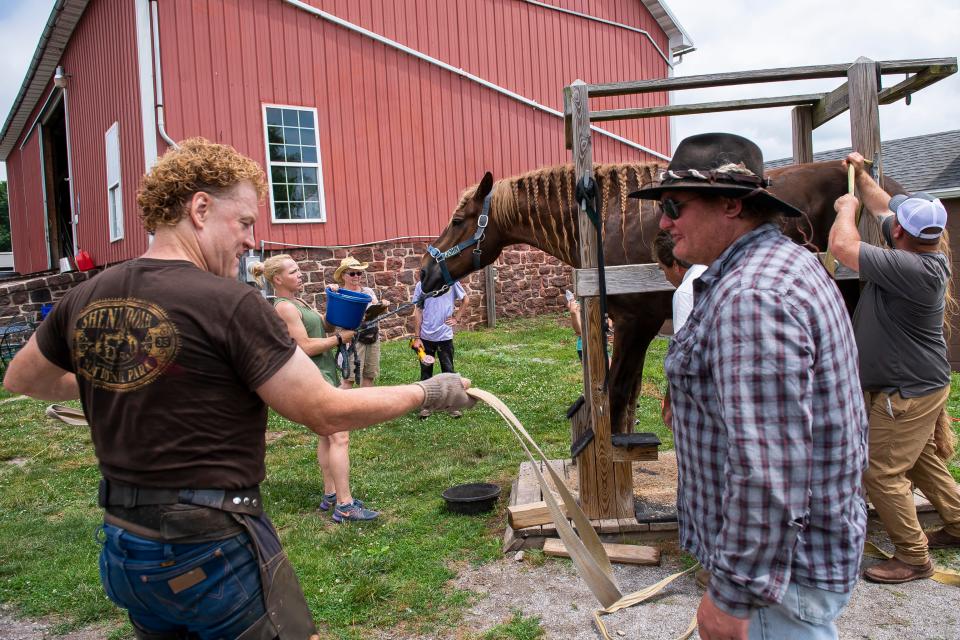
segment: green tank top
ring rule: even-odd
[[[273,301],[274,306],[283,301],[291,302],[299,312],[308,337],[313,338],[326,338],[322,316],[316,311],[296,299],[290,299],[276,296]],[[336,362],[336,349],[332,349],[311,357],[312,360],[330,384],[337,386],[339,382],[338,369]]]

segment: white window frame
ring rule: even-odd
[[[262,117],[264,140],[265,164],[268,181],[271,221],[275,224],[306,224],[325,223],[327,219],[325,201],[320,144],[319,121],[316,107],[262,103]],[[268,108],[286,109],[298,111],[308,111],[312,113],[314,125],[314,135],[316,144],[317,158],[315,163],[300,163],[272,161],[270,157],[270,144],[268,132],[267,113]],[[317,182],[320,217],[312,219],[278,219],[276,215],[276,204],[274,200],[273,166],[316,168],[317,174]]]
[[[105,134],[106,194],[107,200],[108,226],[110,243],[124,239],[124,225],[122,195],[121,162],[119,132],[119,123],[115,121]]]

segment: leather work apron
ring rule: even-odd
[[[136,507],[180,504],[204,507],[211,510],[208,520],[212,530],[223,527],[223,515],[228,515],[248,534],[256,551],[266,613],[239,636],[237,640],[307,640],[317,633],[302,590],[293,568],[283,549],[276,530],[263,510],[258,487],[241,490],[179,490],[136,487],[104,480],[100,484],[98,504],[105,509],[114,507],[122,521],[128,519]],[[134,626],[137,637],[146,640],[175,640],[181,636],[147,632]],[[191,518],[190,526],[194,534],[202,533],[203,519]],[[178,528],[165,521],[159,529],[172,532]],[[148,522],[146,526],[154,529],[155,522]],[[111,515],[108,511],[104,518],[109,522]]]

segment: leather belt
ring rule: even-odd
[[[98,493],[98,503],[103,509],[111,506],[129,508],[152,505],[187,504],[206,507],[223,511],[258,516],[263,513],[262,501],[258,485],[251,488],[234,490],[214,489],[165,489],[141,487],[110,481],[104,478],[100,482]]]

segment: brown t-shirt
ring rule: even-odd
[[[164,488],[244,488],[258,484],[265,476],[265,447],[266,405],[253,390],[264,383],[290,359],[297,348],[282,321],[258,291],[246,285],[205,272],[189,262],[139,258],[108,269],[91,280],[74,288],[58,303],[36,332],[42,355],[61,368],[77,374],[82,404],[92,430],[92,438],[102,474],[108,479],[141,486]]]

